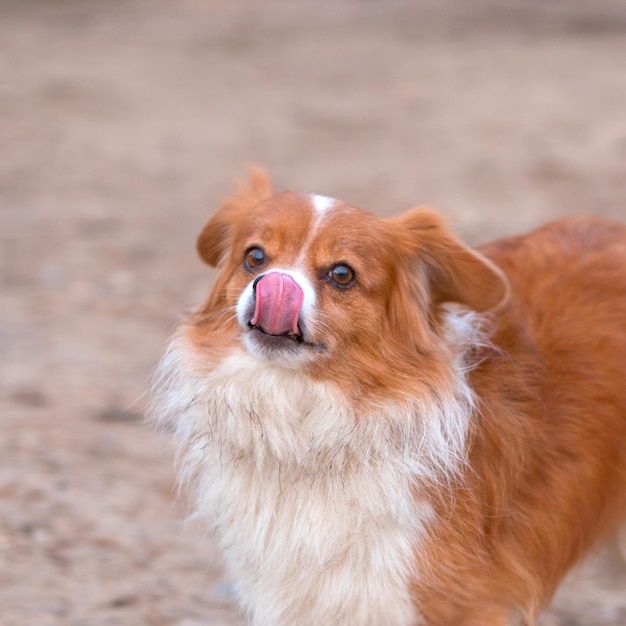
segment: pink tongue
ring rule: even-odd
[[[254,316],[251,321],[252,325],[260,327],[267,335],[283,335],[291,333],[299,336],[298,321],[304,295],[303,290],[290,275],[279,272],[270,272],[261,278],[256,285],[256,300]]]

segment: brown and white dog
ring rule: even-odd
[[[248,184],[219,208],[198,237],[199,254],[220,272],[206,301],[182,323],[162,361],[156,383],[160,419],[174,428],[181,446],[180,480],[194,485],[196,515],[208,519],[217,536],[241,602],[253,624],[268,626],[489,626],[532,623],[566,571],[597,541],[616,527],[626,510],[626,225],[583,217],[553,223],[527,235],[498,241],[474,251],[457,241],[436,212],[420,208],[385,220],[333,199],[287,192],[275,194],[264,174],[254,173]]]

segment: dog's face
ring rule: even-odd
[[[439,305],[452,300],[483,312],[502,301],[507,289],[499,269],[455,240],[444,227],[440,217],[431,211],[418,208],[394,219],[382,219],[332,199],[286,192],[274,195],[267,180],[257,175],[241,193],[227,201],[208,222],[197,241],[200,254],[208,264],[221,268],[213,290],[199,313],[197,333],[211,335],[213,343],[240,342],[252,358],[279,366],[302,369],[321,377],[351,378],[364,366],[375,380],[392,365],[401,371],[404,362],[414,362],[416,357],[435,348]]]

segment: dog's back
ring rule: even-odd
[[[537,610],[548,600],[565,571],[624,516],[626,509],[626,226],[596,218],[575,218],[552,223],[527,235],[497,241],[479,250],[503,269],[511,285],[511,296],[489,348],[484,349],[483,361],[470,375],[471,383],[481,400],[481,420],[475,431],[470,455],[472,469],[467,480],[467,498],[457,498],[455,513],[443,533],[450,541],[437,543],[430,563],[446,561],[447,567],[435,570],[430,588],[422,587],[419,594],[425,601],[426,623],[475,625],[508,623],[511,606],[528,607],[519,616],[532,622]],[[465,547],[444,556],[446,545],[455,544]],[[443,586],[447,593],[440,595],[435,588]]]
[[[548,484],[543,498],[546,511],[557,506],[560,499],[571,500],[571,528],[583,538],[593,526],[610,524],[615,516],[621,514],[626,497],[626,225],[596,218],[573,218],[548,225],[535,232],[532,238],[505,240],[490,253],[493,259],[508,275],[514,295],[513,306],[519,308],[519,319],[523,319],[530,339],[539,355],[541,397],[545,410],[536,417],[546,429],[552,457],[546,454],[545,464],[547,471],[554,464],[557,478],[563,473],[578,476],[579,482],[568,489],[563,485]],[[542,486],[540,482],[534,490],[540,496]]]

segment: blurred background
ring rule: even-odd
[[[150,374],[178,317],[205,296],[212,274],[195,256],[195,237],[207,217],[253,163],[263,164],[279,187],[334,196],[381,215],[426,202],[447,213],[458,231],[471,245],[566,215],[584,213],[626,219],[626,0],[307,0],[287,2],[251,0],[0,0],[0,626],[212,626],[241,625],[208,536],[184,525],[185,501],[176,497],[168,442],[143,423]],[[626,574],[613,544],[566,584],[541,623],[546,626],[626,625]]]

